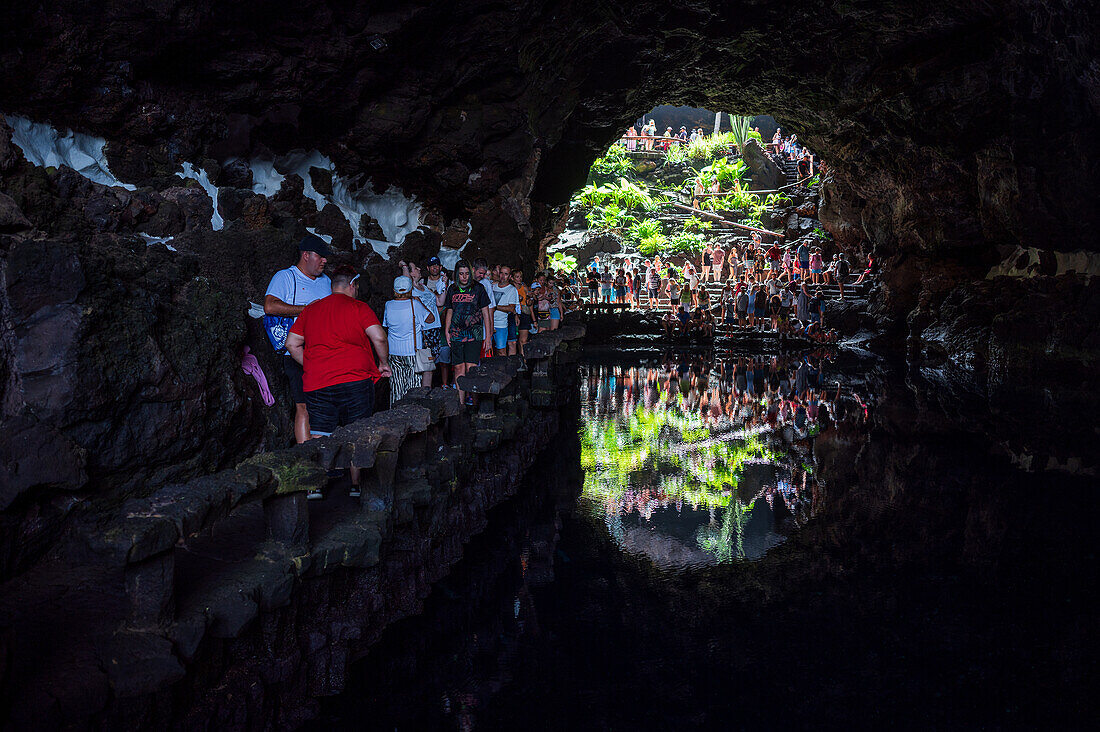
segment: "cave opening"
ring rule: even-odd
[[[817,217],[830,168],[791,132],[786,134],[771,115],[740,116],[691,107],[659,105],[639,117],[590,165],[584,185],[571,196],[563,228],[546,246],[546,265],[567,277],[578,299],[586,304],[646,311],[704,311],[705,337],[729,337],[737,332],[732,325],[755,327],[769,306],[763,300],[777,297],[772,333],[791,322],[790,334],[836,339],[836,329],[820,332],[802,322],[826,299],[849,300],[873,286],[873,259],[865,260],[855,252],[841,251]],[[743,298],[753,299],[761,297],[759,318],[754,301],[750,318],[736,317],[736,302]],[[792,313],[801,288],[813,303]]]
[[[423,694],[462,714],[510,675],[518,647],[546,663],[516,686],[521,692],[489,705],[488,727],[513,728],[533,710],[553,721],[606,728],[717,726],[739,716],[748,725],[850,727],[910,718],[925,726],[1079,726],[1092,667],[1079,649],[1095,646],[1091,519],[1098,471],[1093,387],[1100,366],[1100,4],[1085,1],[12,3],[0,25],[0,615],[18,629],[0,635],[8,672],[0,706],[57,726],[162,719],[180,672],[232,691],[194,704],[185,691],[172,708],[250,725],[295,726],[314,708],[315,693],[335,694],[361,638],[376,637],[352,622],[331,621],[316,633],[290,621],[273,658],[266,623],[248,641],[217,642],[193,655],[205,628],[200,619],[119,634],[113,617],[94,647],[69,656],[87,673],[42,673],[39,638],[62,638],[70,594],[94,600],[86,576],[67,584],[49,573],[99,559],[105,525],[151,522],[144,552],[169,542],[172,526],[217,519],[254,475],[236,475],[228,494],[212,480],[259,452],[293,448],[296,458],[329,460],[335,453],[291,447],[296,399],[262,324],[265,289],[308,233],[326,240],[332,260],[359,270],[367,301],[379,311],[404,262],[466,257],[562,273],[588,310],[585,374],[593,418],[535,483],[585,462],[598,482],[572,486],[601,509],[560,519],[555,509],[504,527],[501,551],[469,569],[469,586],[440,588],[450,637],[405,636],[409,652],[460,639],[455,674],[472,654],[485,664],[484,681]],[[735,509],[676,527],[678,546],[656,542],[645,525],[609,522],[695,490],[675,479],[756,459],[771,465],[744,483],[745,495],[718,485],[699,505]],[[772,311],[768,285],[798,243],[822,248],[824,321],[816,344],[789,336],[789,310]],[[763,151],[678,160],[689,144],[622,133],[650,121],[658,133],[701,130],[705,139],[735,131],[727,112],[771,111],[749,120]],[[774,159],[780,178],[766,188],[771,123],[787,124],[813,155],[808,177]],[[777,442],[712,451],[703,410],[717,407]],[[647,280],[607,294],[599,269],[612,266],[646,276],[645,260],[660,259],[653,296]],[[466,633],[484,577],[510,576],[485,597],[500,610]],[[670,577],[660,562],[687,544],[702,570]],[[786,507],[795,519],[780,546],[771,533],[798,477],[807,489]],[[250,618],[256,598],[230,587],[222,594],[230,616]],[[721,279],[766,295],[762,312],[728,296]],[[677,474],[646,450],[685,442]],[[844,253],[852,289],[834,289],[827,262]],[[819,381],[804,400],[780,398],[799,373]],[[125,577],[131,589],[166,580],[155,563]],[[142,513],[129,508],[155,492],[189,488]],[[268,378],[275,405],[244,365],[246,355]],[[593,722],[583,703],[593,696],[611,700]],[[759,560],[711,565],[712,550]],[[753,547],[738,549],[756,499]],[[301,586],[284,572],[269,598]],[[801,443],[779,460],[767,455],[781,443]],[[434,669],[439,652],[407,668]]]

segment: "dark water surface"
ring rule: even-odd
[[[881,363],[824,351],[792,356],[637,354],[590,360],[583,368],[580,421],[541,457],[518,497],[492,511],[489,528],[468,545],[465,559],[433,591],[422,614],[394,625],[352,672],[344,695],[324,702],[316,729],[534,729],[985,728],[1082,727],[1092,719],[1091,695],[1096,683],[1095,523],[1100,499],[1090,478],[1019,472],[996,446],[1004,440],[980,430],[987,409]]]

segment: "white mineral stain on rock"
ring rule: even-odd
[[[160,243],[165,244],[167,249],[174,252],[178,251],[168,243],[174,239],[174,237],[158,237],[143,232],[139,232],[139,236],[144,240],[147,245],[157,244]]]
[[[212,184],[206,171],[202,169],[196,169],[189,161],[182,164],[183,171],[175,174],[182,179],[192,179],[197,181],[210,197],[213,205],[213,211],[211,219],[211,225],[214,231],[221,230],[224,226],[224,222],[218,210],[218,189]]]
[[[135,190],[135,185],[120,182],[110,171],[103,151],[105,139],[67,130],[62,133],[46,123],[38,123],[22,117],[5,115],[6,120],[13,130],[12,140],[22,151],[25,158],[34,165],[41,167],[68,167],[92,181],[103,185]]]
[[[392,186],[383,194],[375,194],[366,180],[360,185],[360,179],[349,179],[336,172],[335,164],[318,150],[308,152],[296,151],[268,160],[254,158],[249,162],[253,173],[253,191],[269,197],[277,194],[287,176],[296,175],[303,181],[303,195],[313,201],[319,212],[329,203],[336,205],[348,222],[356,246],[368,242],[381,257],[388,258],[388,249],[402,243],[407,235],[420,227],[421,205],[397,188]],[[364,238],[360,233],[360,221],[365,213],[378,222],[385,236],[384,240]],[[325,169],[331,173],[332,194],[323,194],[316,189],[309,168]]]

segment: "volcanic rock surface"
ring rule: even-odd
[[[1085,1],[931,2],[568,2],[393,2],[382,5],[329,0],[147,3],[9,2],[0,19],[0,112],[103,138],[110,171],[134,191],[94,182],[65,167],[40,167],[28,162],[0,121],[0,371],[3,521],[22,548],[56,532],[61,517],[84,499],[230,463],[265,440],[288,441],[288,414],[258,406],[258,389],[239,372],[240,350],[249,345],[277,391],[283,387],[278,365],[247,305],[260,300],[270,273],[293,262],[295,241],[310,227],[333,238],[334,259],[367,268],[373,305],[381,304],[400,257],[424,258],[441,244],[530,268],[565,212],[554,212],[584,180],[589,165],[637,115],[663,102],[748,114],[769,113],[829,164],[818,215],[839,245],[859,256],[874,252],[882,271],[873,301],[887,346],[907,344],[914,362],[954,363],[982,388],[1017,373],[1044,379],[1070,362],[1086,370],[1096,364],[1095,333],[1079,342],[1061,313],[1095,309],[1097,287],[1080,274],[984,279],[1018,248],[1049,253],[1098,251],[1100,160],[1094,142],[1100,135],[1099,7]],[[420,227],[388,249],[356,244],[377,237],[385,222],[361,218],[357,227],[336,203],[316,206],[311,194],[334,197],[342,184],[380,196],[394,188],[420,204]],[[333,163],[286,176],[278,192],[260,190],[252,162],[313,149]]]

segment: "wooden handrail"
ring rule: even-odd
[[[724,225],[747,230],[763,234],[767,234],[782,239],[786,237],[782,234],[764,229],[749,226],[729,221],[715,214],[698,209],[682,204],[670,201],[669,204],[681,210],[693,212],[693,213],[716,221]]]

